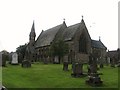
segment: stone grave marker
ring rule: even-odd
[[[104,67],[103,62],[104,64],[104,58],[102,57],[100,57],[99,61],[100,59],[100,68],[103,68]]]
[[[12,54],[12,59],[11,64],[18,64],[18,54],[16,52]]]
[[[27,68],[31,67],[31,62],[27,60],[22,61],[22,64],[21,64],[23,68]]]
[[[5,67],[6,65],[7,55],[3,53],[2,54],[2,66]]]
[[[59,57],[57,56],[55,56],[54,61],[55,64],[58,64],[59,62]]]
[[[115,67],[115,60],[113,56],[112,58],[110,58],[111,63],[111,67]]]
[[[118,61],[117,67],[120,67],[120,61]]]
[[[82,77],[87,75],[83,74],[83,64],[81,63],[72,63],[73,67],[72,65],[73,70],[72,68],[73,72],[71,75],[73,77]]]
[[[97,59],[96,54],[90,54],[92,55],[88,58],[91,59],[91,64],[89,65],[88,72],[89,72],[88,75],[88,80],[86,80],[86,84],[88,84],[92,86],[99,86],[104,82],[100,80],[102,79],[98,76],[101,74],[97,73]]]
[[[64,56],[63,69],[64,71],[68,71],[68,56],[66,56],[68,55]]]
[[[0,51],[0,66],[2,66],[2,53]]]
[[[44,64],[48,64],[49,58],[50,57],[43,57],[43,60]]]

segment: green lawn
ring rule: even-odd
[[[31,65],[33,66],[30,68],[23,68],[19,65],[7,65],[7,67],[3,67],[2,70],[2,81],[3,85],[7,87],[8,88],[90,88],[91,86],[85,84],[85,79],[86,81],[88,77],[80,78],[75,78],[71,77],[71,65],[69,65],[69,71],[66,71],[66,72],[62,70],[63,66],[62,64],[48,64],[46,65],[42,63],[36,63]],[[100,76],[103,81],[103,86],[100,87],[115,88],[119,87],[118,86],[118,68],[113,68],[109,66],[105,66],[104,68],[99,70],[99,72],[103,73],[103,75],[100,75]],[[87,72],[86,65],[84,65],[84,71]]]

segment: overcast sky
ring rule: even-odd
[[[63,19],[65,18],[65,21],[67,25],[68,26],[81,22],[82,17],[81,17],[83,14],[83,18],[85,22],[89,33],[92,39],[97,40],[99,40],[99,35],[101,38],[101,40],[109,50],[112,50],[117,49],[118,45],[118,1],[120,0],[0,0],[0,51],[5,49],[6,50],[10,52],[15,51],[18,46],[27,43],[29,40],[29,33],[30,33],[33,21],[33,19],[35,23],[36,39],[41,32],[42,30],[46,30],[50,28],[60,24],[63,23]]]

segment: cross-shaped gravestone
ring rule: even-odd
[[[88,76],[88,80],[86,80],[86,83],[93,86],[98,86],[102,84],[104,82],[100,80],[102,79],[100,78],[98,73],[97,72],[97,58],[96,53],[98,52],[92,54],[91,53],[89,58],[91,61],[91,63],[88,69],[88,73],[89,71]]]

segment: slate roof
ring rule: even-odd
[[[55,36],[59,30],[62,26],[64,24],[60,24],[60,25],[54,27],[42,32],[41,33],[36,41],[35,45],[36,47],[40,47],[50,45],[50,43],[54,40]]]
[[[36,48],[39,47],[41,47],[46,46],[51,44],[51,43],[59,33],[59,30],[63,28],[60,28],[64,25],[63,24],[66,24],[64,23],[59,25],[49,29],[45,31],[42,31],[38,38],[37,39],[35,43]],[[64,29],[61,34],[64,40],[66,41],[71,40],[74,36],[77,30],[79,29],[79,31],[81,27],[82,28],[85,24],[83,19],[81,22],[70,26]],[[104,44],[100,41],[95,40],[91,40],[92,47],[96,48],[107,49]]]
[[[79,24],[72,25],[66,28],[63,33],[63,37],[65,41],[70,40],[72,39],[75,33],[78,29],[79,28],[81,23],[77,23]]]
[[[97,48],[103,49],[107,49],[104,44],[100,41],[95,40],[91,40],[92,45],[91,43],[92,47]]]
[[[111,57],[117,56],[117,50],[112,50],[114,51],[109,51],[107,52],[107,56],[113,58]]]

